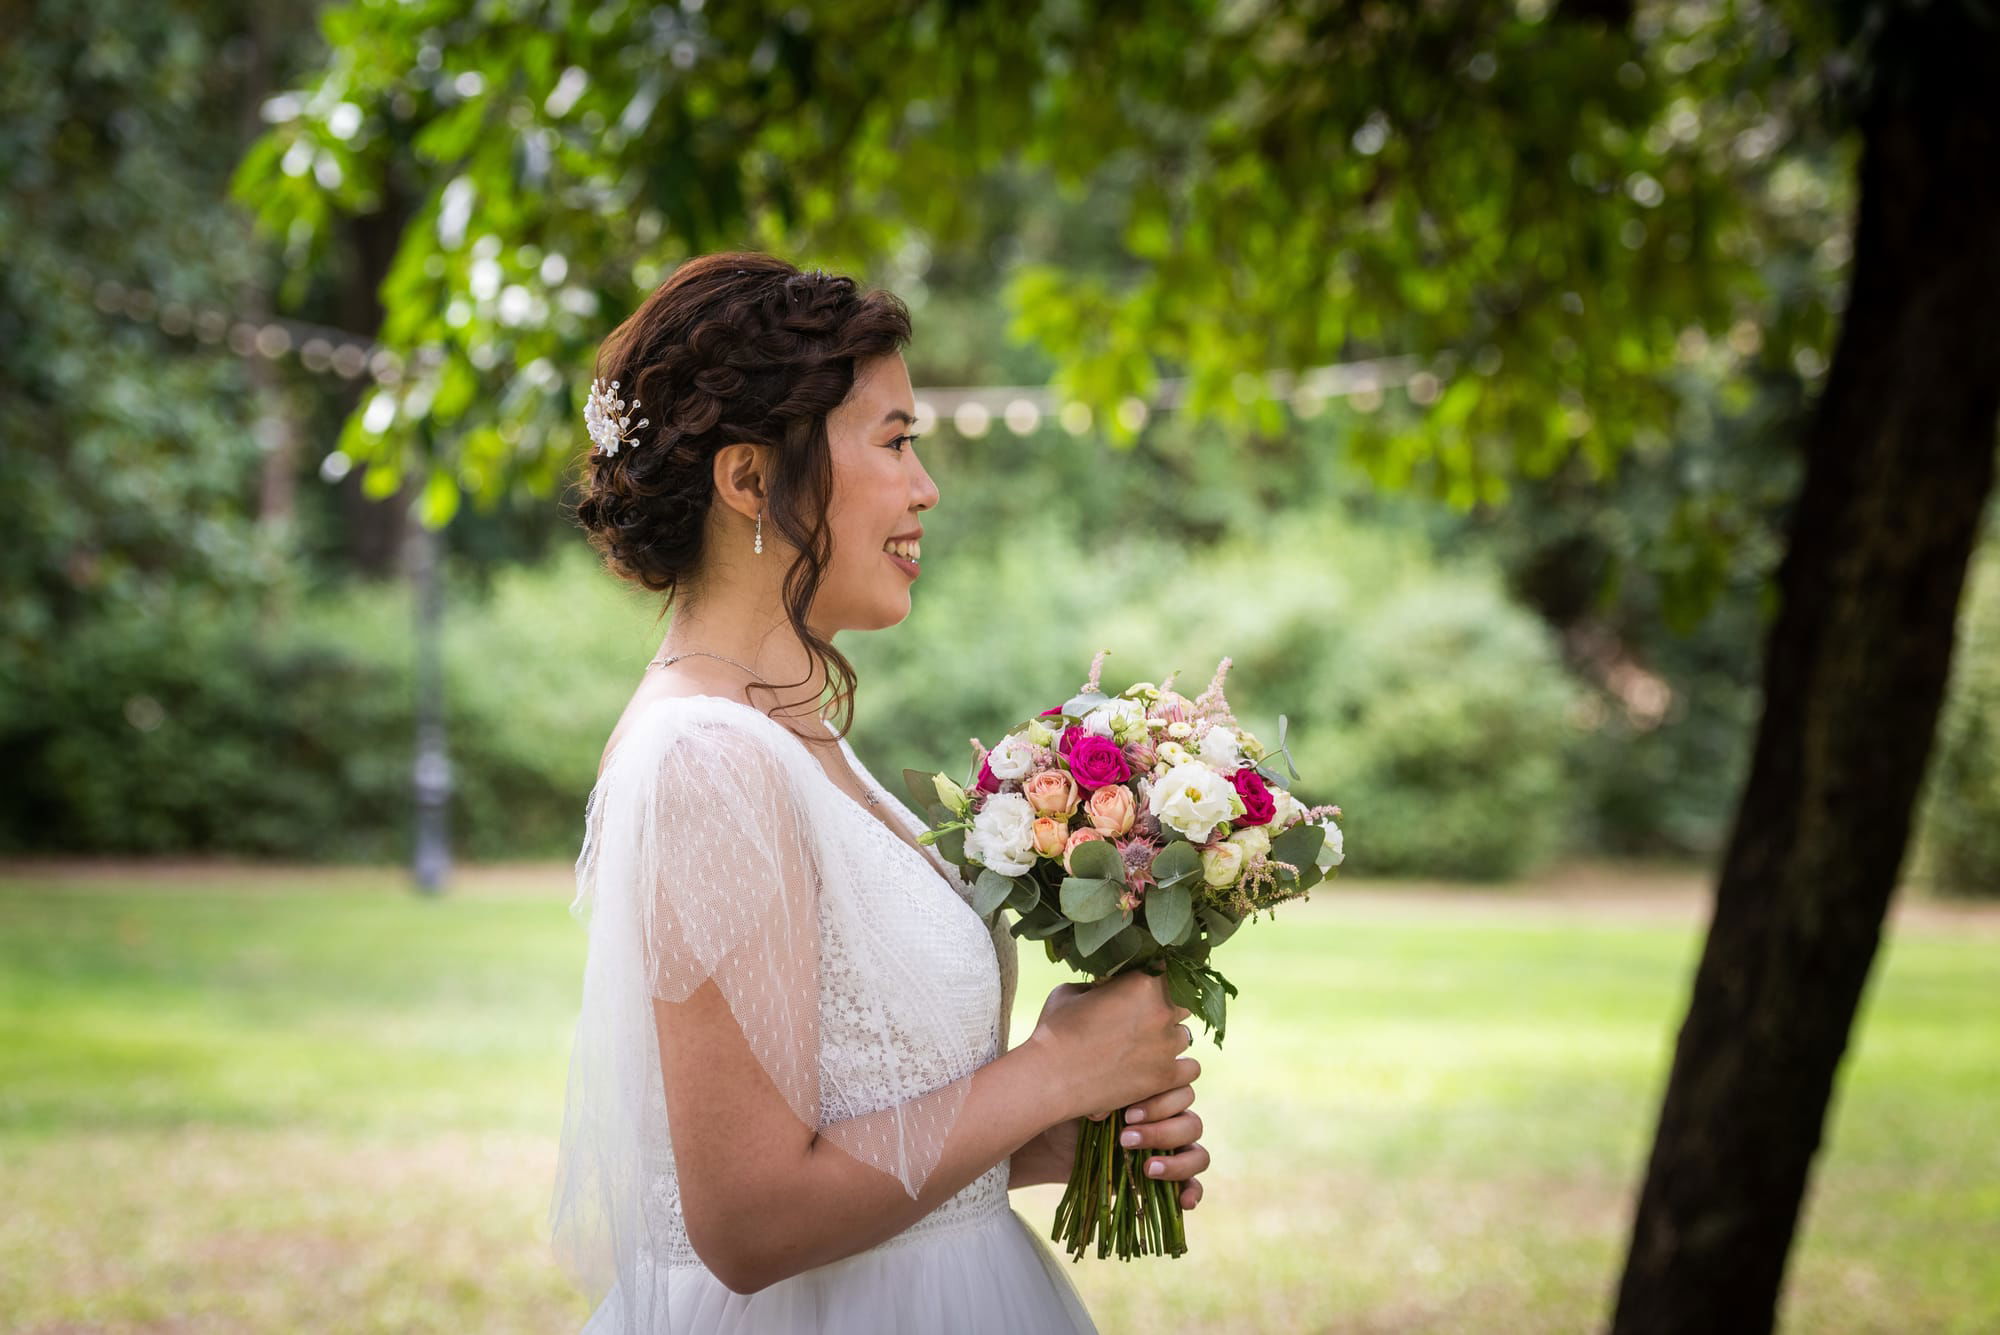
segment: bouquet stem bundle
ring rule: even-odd
[[[1123,1108],[1101,1121],[1079,1118],[1077,1148],[1066,1192],[1057,1208],[1051,1239],[1064,1244],[1072,1260],[1079,1259],[1095,1241],[1097,1258],[1104,1259],[1115,1252],[1120,1261],[1147,1255],[1182,1256],[1187,1250],[1179,1184],[1145,1176],[1144,1163],[1151,1153],[1146,1147],[1123,1148],[1117,1139],[1125,1120]]]

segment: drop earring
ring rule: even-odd
[[[762,512],[760,511],[757,520],[754,551],[757,554],[761,555],[762,551],[761,526]]]

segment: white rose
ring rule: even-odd
[[[1340,828],[1330,816],[1317,822],[1326,832],[1326,839],[1316,855],[1316,865],[1323,874],[1333,867],[1340,865],[1344,859],[1344,837]]]
[[[1273,815],[1268,824],[1269,829],[1282,832],[1297,824],[1303,816],[1305,808],[1287,789],[1271,789],[1274,806]]]
[[[1035,856],[1033,826],[1036,813],[1025,797],[1018,793],[989,794],[967,835],[967,855],[1002,875],[1012,876],[1025,874],[1033,868]]]
[[[1271,842],[1270,837],[1264,826],[1249,826],[1232,833],[1225,842],[1236,844],[1242,848],[1248,861],[1252,861],[1269,853]]]
[[[1229,840],[1224,840],[1200,852],[1204,883],[1221,889],[1235,883],[1240,875],[1246,859],[1245,853],[1241,846]]]
[[[1232,784],[1203,762],[1192,761],[1175,765],[1159,779],[1148,798],[1148,810],[1163,824],[1196,843],[1207,842],[1215,826],[1235,814],[1236,792]]]
[[[1232,772],[1241,766],[1240,745],[1234,730],[1223,724],[1213,724],[1202,735],[1199,742],[1199,753],[1203,760],[1220,769]]]
[[[1015,733],[1007,736],[988,753],[987,762],[995,777],[1004,780],[1022,779],[1031,771],[1033,760],[1033,745],[1023,734]]]

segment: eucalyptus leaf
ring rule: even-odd
[[[1010,892],[1005,902],[1006,906],[1018,914],[1024,914],[1035,908],[1041,902],[1040,887],[1033,877],[1024,875],[1012,879]]]
[[[1063,704],[1062,708],[1064,713],[1079,718],[1094,708],[1109,702],[1111,697],[1100,692],[1078,693]]]
[[[915,768],[905,768],[902,772],[907,792],[912,798],[915,809],[922,811],[939,802],[932,774]]]
[[[935,847],[939,854],[949,862],[957,866],[963,867],[968,863],[964,850],[965,830],[960,828],[945,831],[939,835],[935,843]]]
[[[1149,867],[1157,889],[1172,886],[1201,872],[1200,852],[1186,839],[1176,839],[1160,850],[1154,857]]]
[[[1087,955],[1095,952],[1132,923],[1132,914],[1130,910],[1120,910],[1116,913],[1078,924],[1075,930],[1075,939],[1078,950]]]
[[[1212,905],[1203,905],[1197,912],[1211,944],[1219,944],[1227,940],[1240,925],[1240,921],[1223,910]]]
[[[1069,854],[1069,867],[1075,876],[1112,880],[1122,884],[1126,881],[1123,860],[1115,846],[1108,841],[1099,839],[1080,843]]]
[[[971,898],[972,907],[982,917],[989,916],[1006,901],[1015,888],[1013,879],[988,868],[981,871],[974,885]]]
[[[1272,840],[1269,857],[1299,866],[1302,870],[1313,862],[1325,838],[1325,829],[1314,822],[1301,822]]]
[[[1052,914],[1045,918],[1037,914],[1019,920],[1010,929],[1015,935],[1032,940],[1046,940],[1071,929],[1072,925],[1068,919],[1059,914]]]
[[[1147,930],[1162,946],[1170,946],[1183,939],[1192,922],[1192,903],[1189,891],[1184,886],[1177,885],[1169,887],[1154,887],[1146,894],[1143,902]]]
[[[1100,920],[1113,913],[1116,908],[1121,887],[1117,882],[1095,877],[1065,877],[1060,890],[1060,900],[1062,911],[1068,918],[1080,924]]]

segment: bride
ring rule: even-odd
[[[576,516],[613,573],[665,596],[674,614],[666,640],[613,731],[587,809],[573,910],[590,935],[549,1224],[557,1254],[595,1306],[586,1332],[1064,1332],[1096,1329],[1052,1248],[1008,1203],[1008,1188],[1068,1180],[1077,1119],[1138,1103],[1136,1137],[1192,1209],[1209,1159],[1193,1103],[1192,1034],[1158,978],[1138,972],[1089,989],[1069,982],[1050,993],[1031,1036],[1008,1045],[1017,945],[998,915],[981,920],[955,867],[915,840],[923,825],[861,765],[827,703],[853,705],[855,675],[831,636],[892,626],[909,614],[921,513],[938,492],[913,450],[914,399],[901,351],[912,331],[902,302],[839,277],[747,251],[688,261],[604,342],[586,415],[593,444]]]

